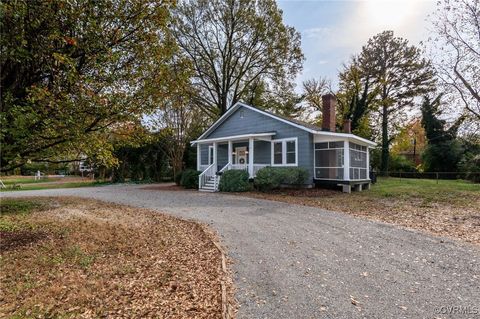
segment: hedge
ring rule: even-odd
[[[295,167],[266,167],[259,170],[256,175],[254,182],[256,188],[262,191],[266,191],[278,188],[282,185],[303,185],[308,177],[308,172],[306,169]]]
[[[219,190],[223,192],[242,192],[250,190],[251,186],[249,182],[249,175],[247,171],[243,170],[227,170],[222,174],[219,185]]]
[[[180,185],[186,188],[194,189],[198,188],[198,184],[199,176],[201,172],[191,169],[186,169],[188,170],[183,171],[180,181]]]

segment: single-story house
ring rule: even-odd
[[[196,140],[191,143],[197,146],[197,170],[202,172],[199,178],[199,189],[206,191],[218,191],[218,183],[221,177],[221,172],[232,169],[240,169],[249,171],[250,178],[254,179],[258,170],[267,166],[278,167],[303,167],[309,172],[307,186],[326,183],[342,186],[344,192],[350,192],[352,188],[359,190],[370,187],[369,172],[369,149],[375,146],[374,142],[350,133],[350,122],[346,121],[344,125],[344,132],[336,132],[336,119],[335,114],[336,100],[333,94],[323,95],[323,123],[320,127],[274,114],[240,102],[235,104],[212,125]]]

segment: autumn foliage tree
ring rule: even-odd
[[[2,14],[0,43],[1,89],[1,171],[9,171],[28,162],[63,161],[71,160],[80,154],[87,156],[94,155],[108,165],[114,164],[113,149],[109,141],[109,133],[121,123],[130,122],[134,124],[145,111],[156,106],[156,98],[161,95],[169,68],[169,61],[175,46],[168,34],[170,2],[166,0],[147,0],[129,1],[125,0],[73,1],[18,1],[1,1],[0,10]]]

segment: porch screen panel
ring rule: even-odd
[[[364,146],[349,142],[350,154],[350,179],[358,180],[359,179],[367,179],[367,148]]]
[[[340,180],[344,178],[344,173],[343,169],[344,163],[344,152],[343,141],[338,142],[331,142],[315,143],[315,178],[320,179],[333,179]]]

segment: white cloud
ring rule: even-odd
[[[314,28],[311,28],[307,29],[302,32],[303,37],[307,39],[322,40],[322,39],[330,37],[332,33],[332,29],[327,27],[318,27]]]

